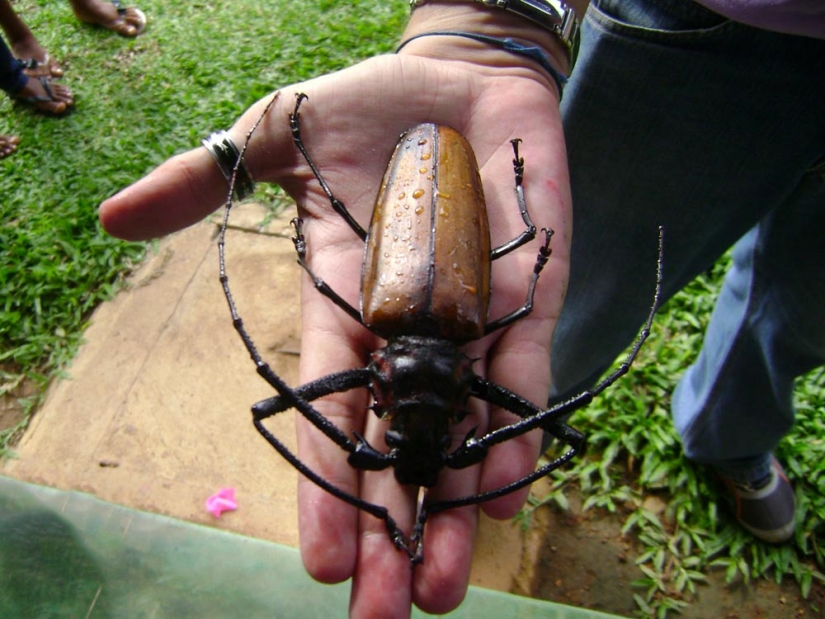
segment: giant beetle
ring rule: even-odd
[[[225,265],[225,235],[232,205],[235,178],[233,174],[219,238],[220,279],[235,327],[261,375],[280,394],[252,406],[254,427],[292,466],[325,491],[383,521],[394,546],[407,553],[414,565],[423,559],[423,528],[430,514],[496,499],[532,483],[567,462],[583,448],[584,436],[566,423],[566,419],[627,372],[646,338],[659,303],[661,284],[662,235],[660,231],[655,295],[647,321],[623,364],[593,388],[545,410],[503,387],[474,374],[471,360],[460,346],[515,322],[531,312],[536,282],[549,257],[552,230],[545,228],[523,306],[499,318],[488,320],[492,262],[534,239],[537,233],[526,206],[523,189],[524,160],[519,156],[519,139],[512,140],[516,201],[526,229],[519,236],[492,249],[483,190],[474,152],[464,137],[452,128],[425,122],[402,133],[382,181],[368,231],[362,228],[328,186],[302,141],[299,110],[307,95],[297,94],[294,111],[288,116],[293,139],[332,206],[365,244],[360,309],[353,307],[313,273],[307,261],[307,249],[300,218],[293,219],[294,242],[300,266],[310,275],[316,289],[360,324],[386,340],[386,346],[373,352],[366,367],[340,371],[291,389],[260,356],[239,315],[230,290]],[[398,483],[427,488],[434,485],[442,468],[461,469],[482,462],[490,447],[538,428],[569,447],[565,453],[519,480],[493,490],[458,498],[420,501],[414,530],[408,538],[385,508],[341,490],[309,468],[263,425],[264,418],[294,408],[349,455],[348,463],[357,470],[383,470],[391,467]],[[389,452],[378,451],[357,433],[350,438],[310,404],[316,399],[357,388],[367,388],[372,396],[374,413],[390,423],[384,437]],[[471,396],[520,416],[520,421],[477,437],[472,430],[455,450],[450,451],[449,426],[462,420]],[[239,167],[257,122],[250,131],[235,168]],[[411,246],[429,248],[410,257]],[[273,98],[258,121],[266,115]]]

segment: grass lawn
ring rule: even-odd
[[[14,6],[50,54],[67,70],[63,80],[76,95],[76,108],[68,117],[52,118],[31,112],[3,97],[0,101],[0,132],[17,134],[23,140],[17,154],[0,162],[0,248],[0,390],[22,402],[25,413],[0,426],[0,456],[26,426],[29,412],[37,406],[48,382],[65,368],[81,341],[84,326],[96,304],[110,297],[147,247],[115,240],[102,233],[95,214],[99,203],[176,153],[194,147],[211,131],[229,126],[254,101],[281,86],[348,66],[360,59],[393,49],[408,14],[404,3],[316,1],[301,4],[284,0],[173,3],[143,0],[139,4],[150,20],[146,35],[131,40],[77,22],[67,2],[21,0]]]
[[[16,155],[0,162],[0,393],[21,403],[24,414],[0,429],[0,457],[8,455],[51,380],[65,370],[82,340],[84,327],[96,305],[112,296],[147,249],[146,245],[124,243],[105,236],[97,222],[97,204],[174,154],[193,147],[212,130],[229,126],[246,107],[275,88],[334,70],[393,47],[407,15],[406,2],[247,0],[228,2],[170,2],[139,0],[151,23],[145,35],[131,41],[75,21],[68,2],[21,0],[14,5],[46,48],[67,69],[64,81],[76,93],[76,111],[59,120],[32,113],[3,98],[0,102],[0,132],[18,134],[23,141]],[[822,371],[799,381],[797,426],[778,451],[798,489],[800,523],[794,543],[778,548],[758,543],[730,524],[708,477],[684,463],[668,414],[669,394],[680,375],[695,356],[723,269],[722,265],[671,301],[657,319],[653,333],[631,373],[572,421],[590,436],[588,454],[570,468],[556,473],[554,489],[546,501],[565,505],[564,490],[570,484],[578,484],[589,505],[627,514],[626,532],[636,534],[647,550],[639,557],[640,579],[637,600],[641,614],[664,613],[683,604],[709,568],[723,568],[729,578],[794,577],[806,595],[815,581],[822,581],[825,504],[824,448],[825,400]],[[641,506],[651,493],[667,497],[668,509],[658,518]]]

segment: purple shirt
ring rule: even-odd
[[[713,11],[739,22],[764,29],[825,39],[825,1],[821,0],[696,0],[701,4]]]

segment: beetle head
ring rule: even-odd
[[[436,483],[439,473],[445,464],[451,440],[448,431],[448,419],[442,410],[422,410],[430,407],[418,405],[397,411],[392,420],[390,428],[385,435],[385,441],[393,456],[395,477],[399,483],[419,486],[430,487]]]

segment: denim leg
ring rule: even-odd
[[[27,84],[28,78],[23,71],[22,63],[15,58],[4,40],[0,36],[0,89],[11,95],[16,94]]]
[[[806,176],[792,200],[771,212],[734,247],[732,267],[727,275],[708,328],[700,356],[687,372],[674,393],[672,405],[675,425],[683,441],[686,455],[693,460],[709,463],[734,480],[747,483],[768,476],[770,465],[770,453],[793,424],[792,389],[797,377],[825,363],[825,244],[822,239],[825,228],[825,166],[824,162]]]
[[[574,204],[574,218],[570,281],[565,304],[552,342],[553,400],[590,387],[633,339],[646,316],[652,298],[655,275],[657,226],[665,226],[663,295],[667,299],[711,266],[728,247],[758,225],[793,220],[801,227],[810,225],[796,219],[805,209],[794,206],[811,194],[801,186],[820,181],[812,171],[825,154],[825,89],[820,67],[825,64],[825,41],[769,32],[733,23],[688,0],[599,0],[593,2],[584,23],[579,59],[562,101]],[[707,460],[759,456],[728,451],[722,436],[715,452],[701,454]],[[762,433],[773,435],[763,444],[774,444],[787,428],[786,422]],[[785,333],[776,335],[784,341],[771,347],[770,355],[787,345]],[[821,272],[808,285],[825,285]],[[822,265],[821,246],[810,250]],[[750,400],[743,394],[730,400],[743,403]],[[771,374],[776,384],[787,380]]]

